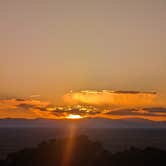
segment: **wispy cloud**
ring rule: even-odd
[[[42,96],[38,94],[34,94],[34,95],[29,96],[29,98],[37,98]]]

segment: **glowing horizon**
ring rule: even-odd
[[[129,91],[120,91],[104,90],[100,91],[94,90],[95,91],[83,90],[85,91],[70,92],[63,95],[63,105],[57,105],[49,101],[41,100],[38,98],[34,99],[40,95],[33,95],[33,97],[21,99],[18,98],[0,99],[0,118],[28,118],[32,119],[37,118],[60,119],[71,119],[94,118],[100,117],[103,118],[116,119],[135,118],[139,118],[152,120],[157,121],[162,121],[162,120],[166,121],[166,110],[165,97],[161,100],[161,95],[154,92]]]

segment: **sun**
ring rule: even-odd
[[[79,119],[84,118],[82,116],[74,114],[70,114],[65,118],[70,119]]]

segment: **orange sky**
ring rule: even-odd
[[[89,89],[99,90],[106,89],[113,89],[151,91],[155,90],[158,92],[166,92],[166,49],[165,45],[166,41],[166,1],[162,0],[85,0],[81,1],[75,0],[63,0],[59,1],[47,0],[48,1],[40,0],[4,0],[0,6],[1,15],[0,16],[1,23],[0,30],[1,38],[0,43],[1,47],[0,52],[0,97],[25,97],[34,94],[39,94],[44,98],[52,101],[59,100],[61,96],[71,90],[77,91]]]
[[[1,22],[0,31],[1,36],[0,45],[0,118],[4,118],[8,117],[15,118],[19,117],[28,118],[62,118],[66,117],[70,114],[77,114],[84,117],[91,117],[102,116],[110,118],[141,117],[154,120],[165,119],[166,93],[166,49],[165,45],[166,41],[166,0],[85,0],[81,1],[75,0],[62,0],[58,1],[50,0],[4,0],[0,6],[0,18]]]

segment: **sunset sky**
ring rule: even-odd
[[[165,45],[166,41],[166,0],[85,0],[81,1],[75,0],[2,0],[0,7],[0,46],[0,118],[65,118],[72,115],[78,115],[82,117],[102,117],[118,119],[121,118],[142,118],[154,120],[166,120],[166,49]]]

